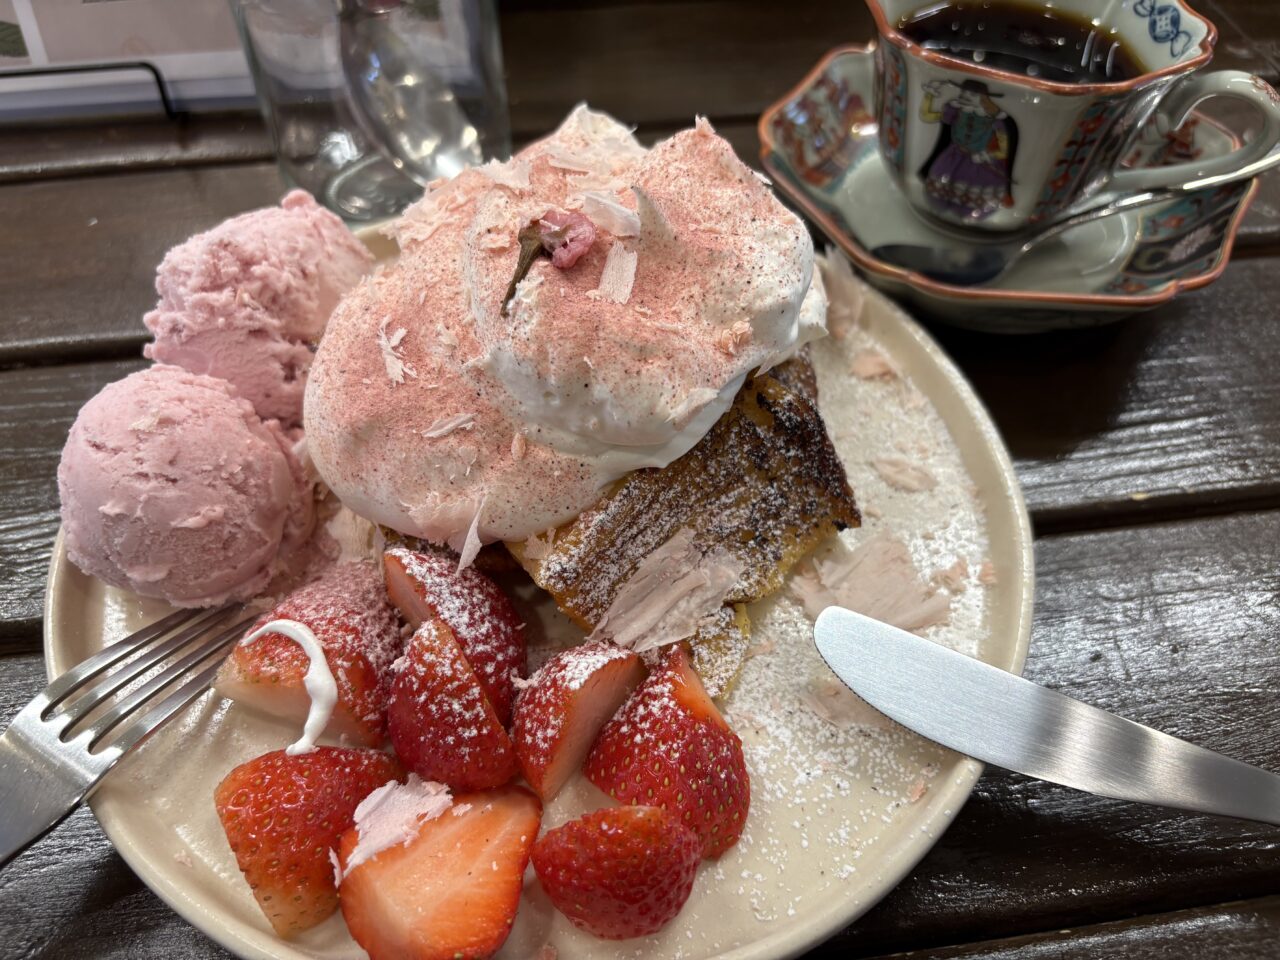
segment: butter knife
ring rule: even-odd
[[[816,648],[837,676],[855,693],[890,718],[929,739],[973,758],[1023,774],[1106,797],[1280,825],[1280,776],[1122,718],[895,627],[839,607],[829,607],[817,619],[814,630]]]

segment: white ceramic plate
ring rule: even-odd
[[[812,648],[808,618],[786,591],[751,610],[757,648],[724,708],[745,744],[752,781],[752,807],[744,840],[717,862],[704,863],[692,897],[679,917],[656,937],[618,944],[582,935],[551,909],[530,870],[520,916],[502,957],[524,960],[550,942],[561,960],[621,958],[757,960],[795,956],[854,921],[907,874],[946,828],[969,794],[982,767],[893,726],[866,707],[843,729],[820,719],[805,702],[805,694],[830,676]],[[867,519],[863,529],[842,534],[853,545],[886,529],[902,540],[925,575],[963,558],[970,569],[947,624],[926,634],[1010,670],[1020,670],[1028,645],[1033,581],[1029,524],[1010,461],[988,416],[961,375],[920,327],[888,300],[851,279],[837,305],[862,316],[843,338],[815,344],[823,411]],[[291,741],[297,732],[207,695],[113,772],[91,802],[103,829],[139,877],[180,914],[230,951],[244,958],[353,958],[362,956],[337,915],[293,944],[276,939],[254,903],[221,833],[211,800],[215,785],[234,765]],[[45,649],[49,676],[59,674],[95,650],[166,612],[165,605],[102,586],[67,563],[60,538],[51,565],[46,606]],[[932,491],[912,492],[893,487],[871,461],[892,457],[919,462],[937,481]],[[548,826],[608,801],[581,779],[547,808],[543,823]],[[546,600],[524,597],[533,633],[558,644],[573,640],[573,630]],[[888,357],[901,376],[863,380],[848,373],[853,356],[871,348]],[[983,561],[996,582],[978,582]]]

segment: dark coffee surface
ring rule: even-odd
[[[1105,23],[1096,26],[1088,19],[1036,3],[1010,0],[959,0],[929,4],[902,18],[896,26],[906,36],[923,47],[1009,73],[1063,83],[1090,83],[1123,81],[1140,75],[1146,69],[1121,41],[1116,31]]]

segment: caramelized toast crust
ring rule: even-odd
[[[722,548],[739,560],[744,571],[726,598],[726,604],[739,605],[765,597],[779,588],[791,567],[826,536],[861,522],[847,478],[816,407],[816,382],[809,360],[800,356],[748,381],[724,416],[691,451],[665,468],[638,471],[624,478],[595,505],[545,539],[507,545],[541,588],[549,592],[563,611],[589,631],[595,626],[641,561],[685,527],[703,552]],[[695,663],[709,688],[726,688],[745,654],[747,631],[745,613],[731,613],[713,620],[693,640]],[[708,670],[722,679],[723,685],[706,674]]]

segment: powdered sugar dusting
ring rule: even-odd
[[[287,595],[256,622],[242,644],[249,645],[265,642],[263,638],[272,635],[286,636],[298,643],[299,636],[312,635],[323,652],[322,660],[336,687],[338,704],[357,721],[380,728],[385,702],[385,682],[391,665],[403,648],[399,618],[389,602],[379,567],[369,559],[333,562],[318,578]],[[236,697],[239,685],[234,657],[227,659],[215,684],[224,695]],[[312,715],[308,720],[308,733],[316,719],[317,699],[313,691],[323,680],[309,682],[304,675],[303,682],[312,697]],[[292,644],[274,648],[270,655],[274,659],[298,656]],[[316,656],[311,656],[307,674],[314,678],[320,675]],[[371,676],[379,682],[370,687],[364,679]],[[295,746],[306,749],[306,737]],[[264,630],[273,621],[283,625]],[[300,625],[306,632],[290,627],[290,623]],[[253,684],[244,691],[246,696],[252,694]]]
[[[524,671],[524,640],[518,627],[513,626],[514,615],[501,615],[509,611],[509,602],[498,587],[483,574],[472,568],[455,571],[455,565],[446,554],[421,554],[401,546],[391,546],[386,552],[401,563],[408,574],[422,585],[437,616],[447,624],[459,641],[486,689],[492,689]]]
[[[609,642],[590,642],[559,653],[546,662],[526,681],[518,681],[517,718],[517,734],[522,737],[526,749],[540,755],[548,755],[560,738],[566,716],[562,704],[563,695],[581,690],[593,676],[609,664],[634,658],[634,654]],[[523,722],[530,717],[538,719],[536,723]]]
[[[530,960],[549,942],[561,957],[600,960],[702,960],[796,931],[843,907],[853,912],[878,898],[904,861],[925,848],[958,801],[974,766],[899,730],[840,729],[812,712],[801,698],[826,669],[813,649],[810,618],[784,591],[773,603],[751,607],[753,654],[724,704],[728,719],[745,741],[753,794],[747,831],[738,847],[716,862],[705,862],[684,912],[657,937],[606,943],[570,928],[540,897],[525,897],[501,960]],[[970,653],[1006,658],[1015,643],[1011,621],[1026,588],[1017,555],[995,532],[1011,515],[990,472],[969,474],[934,410],[917,395],[955,402],[955,396],[937,391],[938,377],[922,375],[930,360],[915,347],[883,297],[856,289],[866,299],[847,335],[852,349],[828,340],[814,346],[824,413],[859,499],[866,526],[841,537],[851,549],[885,529],[902,541],[923,576],[965,558],[972,573],[968,590],[953,599],[949,624],[927,629],[930,637]],[[209,800],[214,782],[237,761],[279,745],[279,726],[249,717],[217,698],[207,698],[186,711],[125,759],[103,788],[111,793],[112,817],[129,831],[152,830],[161,855],[181,844],[204,876],[243,885]],[[535,661],[582,641],[584,635],[528,584],[515,585],[520,618],[528,621]],[[933,444],[921,461],[939,480],[934,491],[910,493],[893,489],[868,464],[872,457],[894,454],[899,439]],[[91,608],[85,620],[89,637],[102,623],[108,642],[144,625],[148,612],[131,598],[109,590],[103,613]],[[605,804],[596,788],[576,776],[545,809],[544,830]],[[858,380],[848,372],[854,350],[882,349],[905,379]],[[333,956],[358,954],[337,920],[305,939],[315,952]],[[965,448],[970,465],[987,463],[982,440],[969,439]],[[992,520],[992,543],[971,483],[980,482]],[[162,855],[156,867],[178,881],[190,871]],[[263,922],[249,898],[235,914],[250,924]],[[378,357],[374,380],[388,387]],[[849,305],[833,293],[843,317]]]
[[[717,861],[707,861],[683,913],[656,937],[614,945],[558,929],[551,941],[562,955],[624,960],[653,956],[699,960],[752,944],[776,931],[811,921],[833,901],[877,897],[886,855],[917,841],[924,818],[940,816],[942,790],[968,763],[904,730],[859,700],[832,675],[812,644],[812,618],[787,589],[750,607],[752,653],[722,704],[726,718],[742,738],[751,780],[752,804],[742,841]],[[947,596],[960,558],[975,572],[990,554],[983,513],[957,448],[932,406],[916,406],[912,366],[876,336],[874,322],[891,308],[851,276],[845,279],[857,302],[849,303],[841,282],[834,283],[837,312],[850,321],[842,339],[828,338],[810,348],[819,383],[819,405],[864,513],[864,527],[838,535],[840,557],[874,540],[872,554],[895,542],[923,587],[948,601],[948,622],[921,629],[931,638],[973,655],[987,633],[991,588],[978,588],[976,573],[968,578],[969,589]],[[870,463],[877,457],[899,455],[898,443],[929,448],[918,460],[938,481],[930,491],[904,491],[889,484]],[[595,789],[572,779],[543,815],[548,829],[600,803]],[[545,925],[520,917],[503,957],[531,957],[546,940]],[[865,349],[882,353],[898,376],[862,379],[849,373],[852,357]],[[580,633],[555,613],[541,616],[540,631],[552,647],[575,642]]]
[[[358,652],[380,677],[400,653],[403,646],[398,617],[388,601],[380,570],[369,560],[339,562],[314,581],[290,594],[272,611],[279,617],[297,620],[308,625],[319,638],[332,669],[340,675],[355,667],[351,657]],[[347,629],[331,632],[325,629],[329,624],[343,624]]]

